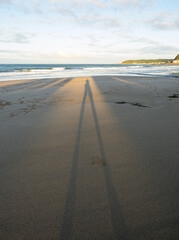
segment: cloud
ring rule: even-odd
[[[1,28],[0,33],[0,42],[13,43],[29,43],[30,39],[36,35],[34,34],[29,34],[23,33],[16,31],[17,32],[9,31],[3,31]]]
[[[94,0],[51,0],[51,2],[55,4],[57,3],[61,3],[61,4],[65,3],[70,4],[74,6],[80,6],[88,4],[90,5],[99,6],[103,6],[107,4],[104,2],[107,2],[103,0],[99,2],[100,1]]]
[[[152,1],[150,0],[112,0],[112,2],[115,2],[121,4],[129,4],[136,5],[147,4]]]
[[[159,30],[179,30],[179,17],[176,17],[171,14],[167,13],[163,13],[159,14],[159,15],[152,18],[148,20],[146,20],[146,23],[152,27],[153,28]]]
[[[26,1],[20,0],[0,0],[0,5],[2,5],[2,8],[7,7],[8,5],[9,9],[13,9],[13,11],[19,11],[25,14],[29,14],[34,13],[40,14],[39,15],[44,13],[43,10],[45,10],[42,0],[24,0]],[[49,1],[49,5],[51,0],[46,0]]]
[[[91,5],[99,7],[103,7],[116,6],[116,4],[121,5],[136,6],[149,5],[154,0],[112,0],[108,1],[104,0],[98,1],[100,0],[51,0],[51,3],[55,4],[59,3],[61,4],[66,3],[75,6],[81,6],[81,7],[85,5]]]
[[[58,7],[57,5],[56,10],[57,14],[59,14],[59,17],[58,17],[60,21],[65,23],[66,25],[68,21],[69,22],[73,24],[81,25],[86,27],[90,27],[90,26],[94,27],[98,27],[107,29],[118,28],[123,26],[121,18],[118,14],[104,13],[101,11],[100,10],[97,14],[95,11],[92,11],[86,12],[86,10],[82,11],[77,11],[76,9],[72,8],[68,8],[64,6],[63,6]],[[52,11],[54,11],[54,9],[49,9]]]
[[[125,23],[129,29],[129,25],[132,26],[130,18],[124,17],[123,12],[121,15],[121,9],[125,9],[127,10],[131,7],[136,7],[148,5],[154,0],[100,0],[102,1],[96,0],[51,0],[51,7],[49,8],[51,12],[57,12],[61,18],[60,20],[65,22],[66,19],[68,21],[73,20],[73,23],[78,23],[76,24],[82,25],[98,27],[109,29],[110,28],[121,28]],[[121,18],[126,19],[122,22]]]
[[[0,4],[7,4],[11,3],[11,0],[0,0]]]
[[[142,50],[142,54],[143,53],[149,54],[148,55],[152,53],[156,53],[158,57],[160,55],[165,55],[169,54],[174,53],[174,54],[179,51],[179,48],[172,46],[168,45],[164,45],[157,43],[159,44],[156,44],[152,46],[143,47],[141,50]]]
[[[0,49],[0,53],[18,53],[18,51],[14,50],[8,50]]]
[[[145,37],[135,36],[127,34],[123,34],[123,39],[124,37],[125,41],[133,43],[137,43],[150,44],[156,44],[157,42],[149,38]]]
[[[74,54],[60,50],[57,51],[52,54],[53,57],[61,58],[65,58],[69,59],[75,57],[75,54]]]
[[[0,63],[4,63],[10,60],[11,61],[14,59],[16,59],[20,57],[21,57],[21,55],[20,51],[14,50],[0,49]]]
[[[126,46],[128,47],[117,46],[113,49],[104,48],[102,49],[98,48],[96,51],[96,52],[106,54],[116,55],[121,56],[121,54],[127,56],[131,57],[132,60],[136,56],[139,58],[148,58],[152,57],[157,58],[163,57],[166,58],[166,56],[171,56],[171,57],[176,54],[179,50],[178,48],[173,46],[169,45],[162,44],[158,42],[153,42],[149,40],[148,43],[149,44],[145,46],[145,45],[139,47],[134,45]],[[143,42],[143,39],[140,40]],[[145,38],[144,41],[145,43]]]
[[[104,9],[105,14],[110,14],[105,11],[108,10],[121,10],[121,7],[125,7],[122,9],[128,9],[131,7],[137,7],[142,6],[148,4],[154,0],[99,0],[45,0],[47,1],[39,0],[25,0],[27,1],[19,0],[0,0],[0,3],[5,4],[11,4],[11,7],[14,7],[25,14],[33,14],[49,16],[49,12],[54,13],[54,17],[55,16],[57,12],[61,15],[70,17],[71,14],[73,18],[74,16],[78,17],[82,15],[84,16],[89,18],[91,13],[93,13],[93,18],[96,14],[97,17]],[[116,20],[114,24],[116,25]],[[112,12],[111,16],[113,16]]]
[[[113,16],[96,15],[90,14],[92,15],[88,15],[90,16],[84,15],[75,17],[76,24],[77,23],[82,25],[86,25],[90,26],[90,25],[98,27],[107,29],[110,28],[110,29],[112,28],[121,27],[122,23],[117,17]]]

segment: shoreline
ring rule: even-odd
[[[175,72],[179,72],[179,65],[159,65],[141,64],[143,65],[138,64],[124,65],[126,64],[100,65],[96,64],[90,65],[74,65],[76,64],[70,65],[54,65],[53,68],[48,69],[50,65],[43,65],[37,70],[35,65],[24,65],[22,64],[17,67],[13,65],[9,67],[5,65],[0,70],[0,81],[16,80],[33,79],[49,78],[72,77],[78,77],[85,76],[83,77],[92,76],[113,76],[117,75],[122,77],[123,76],[170,76]],[[18,67],[18,71],[14,70]]]
[[[15,79],[9,80],[0,80],[0,86],[3,86],[4,84],[11,85],[17,83],[15,84],[19,84],[23,82],[37,81],[44,80],[50,80],[48,79],[56,80],[64,78],[70,78],[68,77],[75,78],[92,77],[116,77],[123,78],[121,77],[137,78],[156,78],[175,77],[179,77],[179,72],[174,72],[169,75],[158,75],[160,74],[153,75],[149,74],[133,75],[121,75],[117,74],[99,75],[95,75],[77,76],[69,76],[53,77],[54,76],[50,77],[34,78],[25,79],[21,79],[13,80]]]

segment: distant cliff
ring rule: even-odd
[[[179,60],[179,53],[175,58],[174,60]]]
[[[150,59],[144,60],[146,59],[143,59],[139,60],[127,60],[122,62],[122,64],[156,64],[158,65],[163,64],[172,63],[173,59]]]
[[[122,64],[147,64],[156,65],[171,64],[179,64],[179,54],[174,58],[176,59],[149,59],[133,60],[127,60],[122,62]]]

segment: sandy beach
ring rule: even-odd
[[[128,240],[178,240],[178,205],[179,113],[179,77],[137,77],[99,76],[97,77],[84,77],[28,80],[0,82],[0,176],[1,180],[0,191],[1,226],[0,239],[7,240]]]

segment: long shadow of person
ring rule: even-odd
[[[77,186],[78,159],[79,157],[79,149],[83,120],[85,107],[85,103],[87,95],[89,96],[90,100],[91,108],[95,125],[99,148],[104,171],[104,175],[108,198],[111,215],[111,219],[114,230],[115,237],[119,240],[129,240],[129,235],[125,223],[124,218],[118,198],[114,186],[112,182],[111,170],[110,166],[107,161],[103,145],[100,128],[96,112],[95,104],[94,103],[93,96],[89,82],[89,80],[86,80],[84,94],[82,102],[79,121],[76,140],[73,157],[72,166],[68,187],[66,199],[65,209],[60,234],[60,240],[71,240],[73,236],[73,218],[76,198]]]

